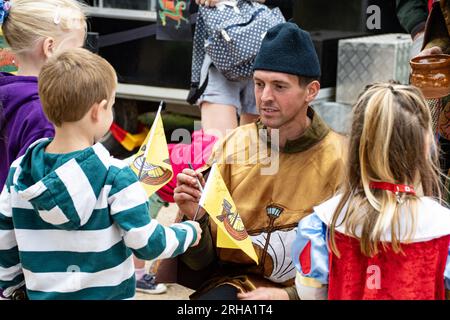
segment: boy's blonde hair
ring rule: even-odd
[[[112,96],[117,84],[117,77],[114,68],[103,58],[82,48],[75,48],[67,51],[51,58],[45,63],[39,75],[39,94],[45,114],[51,122],[58,126],[65,122],[72,122],[81,120],[95,103],[99,103],[103,100],[111,101],[114,97]]]
[[[339,221],[352,236],[360,239],[361,252],[368,257],[378,253],[378,246],[385,231],[391,229],[391,246],[394,252],[401,252],[400,240],[404,235],[407,241],[412,238],[416,229],[415,220],[419,196],[440,196],[440,186],[437,148],[434,141],[429,108],[420,90],[411,86],[387,84],[373,84],[362,94],[353,109],[353,120],[348,151],[347,173],[343,186],[343,196],[334,214],[330,228],[331,249],[339,257],[339,252],[335,242],[335,230]],[[369,184],[373,181],[409,185],[413,185],[417,195],[398,195],[386,190],[370,189]],[[404,221],[411,221],[406,226],[400,226],[401,215],[408,215]],[[346,212],[341,213],[347,203]],[[401,230],[405,230],[405,234],[400,235]]]
[[[49,37],[58,38],[62,37],[69,32],[79,29],[87,31],[87,26],[84,5],[75,0],[10,0],[11,6],[8,16],[3,23],[2,28],[4,37],[11,48],[16,54],[21,54],[31,50],[41,39]]]

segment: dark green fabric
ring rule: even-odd
[[[421,24],[424,28],[424,23],[426,22],[428,15],[427,0],[396,0],[396,8],[397,16],[402,27],[412,34],[419,30],[414,30]]]
[[[259,52],[255,60],[254,66],[254,70],[264,70],[284,73],[313,78],[319,78],[321,73],[319,60],[309,33],[301,29],[294,23],[287,22],[275,26],[268,31],[263,41]]]

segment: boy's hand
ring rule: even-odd
[[[198,245],[200,241],[202,233],[202,230],[198,222],[194,221],[186,221],[189,222],[196,230],[197,235],[195,243],[192,244],[191,247],[194,247]]]
[[[199,186],[196,177],[200,180],[203,188],[205,182],[201,173],[197,173],[193,170],[189,169],[184,169],[183,172],[177,175],[177,186],[174,190],[174,199],[176,203],[180,209],[182,214],[192,220],[194,216],[197,209],[201,194]],[[199,219],[206,213],[201,207],[200,210],[196,218]]]

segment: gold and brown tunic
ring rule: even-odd
[[[312,121],[310,126],[301,137],[294,141],[288,141],[283,149],[277,152],[277,146],[270,141],[276,141],[267,136],[267,129],[259,122],[237,128],[218,145],[212,155],[209,163],[217,162],[223,178],[230,192],[247,231],[251,237],[260,262],[259,267],[241,250],[216,248],[217,225],[204,221],[205,228],[201,244],[197,247],[191,248],[182,258],[184,262],[198,270],[210,263],[214,259],[218,261],[216,275],[221,275],[209,283],[208,289],[225,282],[236,286],[243,290],[249,290],[259,286],[273,286],[286,287],[294,285],[295,269],[290,257],[291,247],[299,220],[312,212],[313,207],[334,195],[340,183],[343,170],[343,151],[344,137],[332,131],[310,107],[308,114]]]

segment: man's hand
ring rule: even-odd
[[[197,181],[196,176],[199,179],[203,187],[205,183],[202,173],[197,173],[193,170],[189,169],[184,169],[183,172],[177,175],[177,186],[174,190],[174,199],[176,203],[180,209],[182,213],[190,219],[193,219],[198,206],[199,201],[201,196],[200,188]],[[196,218],[197,219],[201,218],[206,212],[201,208]]]
[[[279,288],[261,287],[258,288],[250,292],[244,293],[238,293],[238,298],[241,300],[289,300],[288,292],[284,290]]]
[[[196,0],[196,4],[198,5],[205,6],[213,7],[217,5],[216,4],[220,2],[222,0]]]
[[[425,49],[421,52],[419,53],[418,57],[423,56],[439,54],[441,54],[443,53],[442,48],[438,47],[439,46],[435,46],[430,48]]]
[[[189,223],[193,226],[196,230],[197,235],[195,243],[192,244],[191,247],[194,247],[198,245],[200,241],[202,233],[202,230],[198,222],[194,221],[186,221]]]

